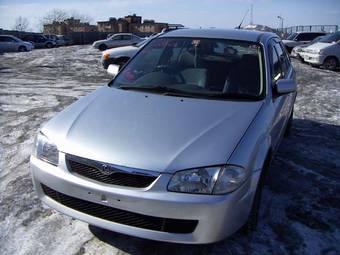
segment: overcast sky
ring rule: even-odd
[[[71,12],[75,11],[81,14],[91,16],[93,25],[100,20],[106,20],[110,17],[121,17],[126,15],[135,13],[142,16],[147,19],[154,19],[157,21],[173,23],[181,23],[188,27],[207,27],[230,28],[237,26],[251,3],[253,3],[254,23],[267,25],[276,28],[279,26],[278,15],[282,15],[285,19],[285,26],[319,24],[335,24],[340,25],[340,0],[91,0],[54,0],[50,1],[46,0],[0,0],[0,28],[7,29],[11,29],[14,24],[15,18],[19,16],[27,17],[30,22],[30,30],[35,31],[39,31],[39,20],[50,10],[54,8],[63,9]],[[249,15],[245,22],[249,24]]]

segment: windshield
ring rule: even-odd
[[[318,42],[326,36],[319,36],[317,37],[310,42],[310,44],[314,44],[314,43]]]
[[[335,33],[328,35],[321,39],[320,42],[329,43],[335,42],[340,40],[340,33]]]
[[[144,45],[152,39],[153,38],[150,38],[146,39],[135,45],[134,46],[138,48]]]
[[[259,98],[263,91],[262,58],[260,45],[252,42],[218,39],[186,38],[156,38],[143,48],[118,75],[112,82],[111,86],[124,89],[157,89],[160,94],[170,90],[193,96],[220,97]]]
[[[294,40],[295,36],[296,38],[297,33],[294,33],[290,34],[287,38],[287,40]]]

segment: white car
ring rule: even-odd
[[[300,60],[302,60],[304,59],[300,56],[303,55],[305,49],[310,46],[318,42],[326,36],[320,36],[318,37],[317,37],[309,43],[297,46],[292,49],[291,53],[291,57],[296,58]]]
[[[137,44],[146,39],[144,39],[133,34],[127,33],[119,33],[121,34],[116,34],[108,38],[108,39],[96,41],[93,43],[93,47],[103,51],[109,48],[112,48],[124,46],[133,45]]]
[[[304,54],[301,56],[305,59],[303,60],[313,66],[322,66],[326,69],[331,70],[335,70],[340,67],[340,32],[338,32],[328,36],[324,38],[319,42],[308,47],[304,50]]]
[[[120,66],[122,66],[132,57],[148,42],[159,34],[158,34],[151,36],[146,39],[135,45],[126,46],[117,48],[110,49],[103,51],[101,61],[104,68],[107,69],[110,64],[116,64]]]
[[[10,35],[0,35],[0,52],[21,52],[30,51],[35,47],[33,47],[32,43],[24,41],[14,36]]]
[[[289,53],[291,52],[294,47],[301,45],[306,44],[310,42],[316,38],[316,37],[326,35],[326,33],[324,32],[295,32],[297,33],[292,33],[292,34],[288,36],[286,40],[282,40],[283,43]]]

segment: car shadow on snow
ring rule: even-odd
[[[114,247],[130,254],[335,254],[340,252],[339,240],[340,216],[340,200],[338,196],[340,192],[340,158],[340,126],[321,123],[312,120],[294,119],[291,135],[283,140],[273,160],[265,183],[260,214],[260,220],[257,230],[251,235],[246,236],[238,232],[223,241],[214,244],[204,245],[191,245],[175,244],[153,241],[128,236],[116,233],[93,226],[89,226],[90,231],[100,240]]]

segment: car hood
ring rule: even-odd
[[[161,172],[169,172],[196,167],[225,164],[262,105],[264,101],[230,101],[184,98],[116,89],[105,86],[79,100],[52,119],[43,127],[42,131],[49,139],[55,143],[60,151],[79,156],[121,166]]]
[[[332,45],[331,43],[318,42],[318,43],[313,44],[306,48],[309,50],[320,50],[328,47]]]
[[[104,54],[108,54],[112,57],[124,56],[128,56],[130,57],[134,55],[138,50],[140,48],[133,46],[122,46],[124,47],[120,47],[107,50],[103,52],[103,56]]]
[[[102,43],[106,43],[108,41],[106,40],[97,40],[99,41],[95,41],[93,44],[93,45],[97,45]]]
[[[23,41],[23,45],[24,44],[28,46],[33,46],[33,44],[31,42]]]

